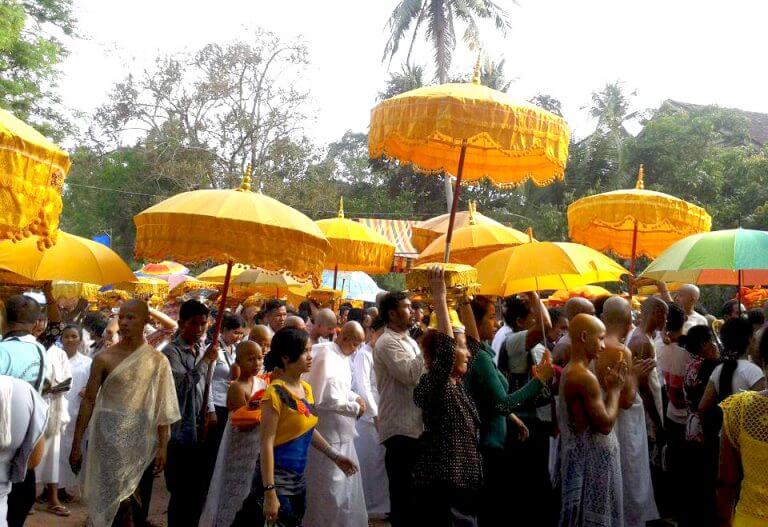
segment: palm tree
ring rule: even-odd
[[[496,28],[505,35],[510,26],[508,15],[505,10],[490,0],[401,0],[395,8],[387,24],[390,36],[385,48],[383,60],[389,58],[390,62],[398,51],[401,42],[413,26],[406,62],[409,63],[415,41],[422,27],[434,50],[437,77],[440,83],[447,82],[452,56],[456,43],[455,23],[459,22],[465,25],[463,39],[470,49],[478,49],[480,42],[480,33],[478,22],[481,19],[492,21]]]

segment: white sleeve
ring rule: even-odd
[[[357,392],[364,401],[368,411],[372,417],[378,416],[378,406],[373,391],[372,379],[373,363],[372,357],[370,353],[363,353],[359,352],[359,356],[355,358],[354,382]]]
[[[335,362],[331,356],[335,352],[327,348],[321,348],[316,355],[311,369],[307,376],[306,380],[311,385],[314,398],[314,407],[320,410],[335,412],[344,415],[356,417],[359,412],[360,407],[354,399],[350,397],[351,392],[344,387],[338,379],[339,373],[334,366]]]
[[[764,374],[760,367],[750,362],[744,362],[744,368],[742,374],[746,380],[746,384],[751,388],[753,386],[759,381],[764,378]]]

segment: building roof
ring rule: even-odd
[[[723,108],[743,115],[748,120],[748,134],[752,143],[757,146],[762,147],[768,144],[768,114],[748,111],[734,108]],[[668,99],[660,106],[659,111],[678,111],[699,112],[706,109],[719,107],[716,105],[702,105],[672,100]]]

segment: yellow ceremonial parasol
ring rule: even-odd
[[[570,298],[577,297],[588,298],[586,299],[593,300],[605,296],[610,296],[613,294],[603,287],[592,285],[585,285],[567,289],[558,290],[551,294],[547,299],[550,306],[559,306],[565,304]]]
[[[630,272],[634,275],[636,256],[656,257],[675,242],[693,234],[711,231],[711,216],[702,208],[667,194],[644,189],[643,166],[639,166],[636,188],[608,192],[582,198],[568,206],[569,237],[575,242],[584,244],[600,251],[609,250],[621,258],[630,258]]]
[[[415,223],[412,227],[412,233],[411,242],[416,249],[421,252],[432,242],[442,235],[447,233],[450,219],[450,215],[448,213]],[[470,201],[468,205],[468,211],[457,212],[455,216],[454,231],[469,225],[470,214],[472,215],[476,224],[487,225],[491,225],[503,228],[503,224],[476,211],[476,201]]]
[[[162,297],[167,296],[169,289],[169,284],[163,279],[151,277],[139,276],[130,281],[114,284],[117,289],[123,290],[137,297],[147,298],[154,295]]]
[[[282,298],[290,292],[296,294],[303,294],[312,289],[313,285],[311,281],[298,281],[287,273],[273,272],[262,269],[236,264],[232,272],[232,291],[239,296],[246,297],[255,294],[271,297]],[[212,268],[197,276],[198,280],[222,283],[224,279],[225,266],[221,265]]]
[[[99,286],[95,284],[91,284],[78,282],[62,281],[53,281],[51,290],[53,298],[57,300],[75,300],[84,299],[90,302],[95,302],[98,296],[99,290]]]
[[[57,241],[59,218],[62,208],[61,194],[65,178],[70,166],[69,156],[41,134],[5,110],[0,109],[0,239],[20,240],[31,235],[38,235],[39,249],[48,248]]]
[[[468,225],[464,227],[456,229],[453,234],[452,249],[451,253],[453,262],[473,266],[483,258],[488,255],[499,250],[529,242],[529,238],[527,234],[512,228],[501,225],[495,225],[490,223],[480,224],[476,223],[474,216],[474,209],[470,205]],[[441,262],[444,256],[445,239],[446,235],[442,235],[433,241],[424,249],[415,262],[416,265],[433,262]]]
[[[479,294],[504,296],[531,291],[569,289],[593,283],[620,281],[628,271],[611,259],[598,251],[582,245],[573,243],[532,241],[525,244],[495,252],[477,263],[478,277],[480,284]]]
[[[562,118],[528,103],[518,102],[506,94],[481,85],[479,59],[471,83],[454,83],[418,88],[383,101],[372,110],[369,137],[369,154],[372,158],[386,156],[414,166],[417,170],[430,173],[448,172],[457,175],[446,240],[445,262],[449,260],[451,243],[461,183],[477,182],[486,178],[499,187],[517,186],[530,179],[537,185],[545,185],[563,177],[568,155],[570,131]]]
[[[32,237],[15,243],[8,240],[0,242],[0,269],[14,273],[33,282],[40,282],[58,280],[104,285],[136,279],[134,274],[123,260],[111,249],[97,242],[59,231],[57,244],[45,251],[38,250],[37,243]]]
[[[338,217],[319,220],[315,222],[332,246],[326,257],[326,267],[333,266],[334,270],[333,290],[336,288],[337,277],[338,271],[358,271],[375,274],[384,274],[390,271],[394,257],[395,245],[365,224],[348,219],[344,217],[343,198],[340,198]]]
[[[331,246],[315,223],[302,213],[272,198],[251,191],[250,165],[244,175],[241,187],[233,190],[208,189],[186,192],[171,197],[145,210],[134,217],[137,230],[135,253],[136,259],[164,260],[169,259],[188,265],[212,260],[227,265],[212,342],[214,349],[217,345],[229,287],[230,273],[235,262],[258,266],[270,270],[288,272],[299,279],[310,279],[319,284],[325,257]],[[207,401],[212,371],[210,367],[204,397]]]

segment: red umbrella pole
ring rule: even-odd
[[[631,256],[630,263],[630,273],[634,279],[635,274],[637,242],[638,228],[638,224],[636,219],[634,223]],[[634,287],[630,281],[629,290],[629,301],[631,306],[633,294]]]
[[[446,244],[444,256],[444,262],[448,264],[450,257],[451,244],[455,220],[455,216],[457,211],[459,197],[464,165],[467,146],[466,138],[462,143],[459,157],[455,188],[453,195],[453,199],[450,214],[448,230],[446,234]]]
[[[742,272],[743,272],[741,269],[737,271],[738,275],[738,290],[737,297],[739,305],[738,307],[740,316],[742,313],[742,293],[743,279]]]
[[[334,291],[335,290],[337,285],[338,269],[338,263],[334,268],[333,287]]]
[[[234,264],[233,260],[228,260],[227,265],[226,272],[221,295],[220,303],[210,347],[215,350],[218,350],[218,340],[221,330],[231,276],[232,268]],[[203,403],[201,408],[200,421],[204,426],[206,419],[211,384],[214,370],[214,365],[212,362],[208,367],[203,395]],[[200,428],[204,430],[203,426]]]

